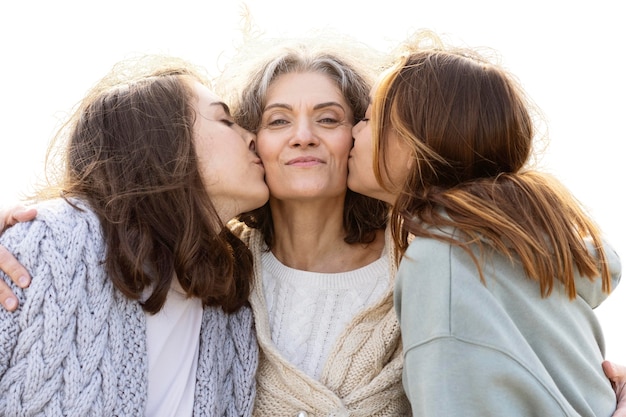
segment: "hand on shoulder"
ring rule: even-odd
[[[0,268],[14,283],[22,288],[27,288],[30,284],[30,276],[28,272],[6,248],[0,245]],[[33,220],[37,214],[37,210],[20,205],[19,205],[0,211],[0,233],[2,233],[8,228],[19,222],[25,222]],[[13,311],[17,309],[18,305],[18,300],[4,280],[0,280],[0,303],[2,307],[9,311]]]

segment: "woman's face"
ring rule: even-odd
[[[348,186],[351,190],[392,204],[396,201],[400,188],[406,179],[411,166],[411,152],[407,144],[394,133],[393,129],[389,129],[387,140],[382,142],[385,149],[387,171],[380,170],[387,190],[384,189],[374,176],[373,168],[375,164],[371,123],[369,119],[372,114],[372,105],[370,104],[367,109],[364,119],[357,123],[352,130],[354,141],[354,146],[350,153],[348,164],[349,165]],[[377,85],[373,86],[370,97],[374,97]]]
[[[347,189],[347,165],[348,155],[352,146],[352,132],[353,115],[351,109],[339,88],[325,75],[317,73],[287,73],[278,77],[269,88],[260,128],[257,135],[257,151],[263,162],[266,172],[266,179],[272,198],[279,200],[343,197]]]
[[[262,206],[268,200],[269,192],[264,180],[264,169],[260,159],[255,152],[255,136],[234,123],[227,106],[217,96],[201,83],[195,82],[193,86],[196,97],[194,105],[196,116],[194,127],[194,143],[201,174],[208,193],[221,219],[225,222],[239,214]]]

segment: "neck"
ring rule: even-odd
[[[349,244],[344,241],[346,231],[343,225],[343,199],[339,205],[337,201],[329,202],[316,202],[310,201],[290,202],[271,200],[270,204],[274,226],[274,244],[272,252],[280,262],[289,267],[301,270],[324,273],[333,273],[350,271],[367,265],[380,257],[385,240],[382,232],[372,244]]]

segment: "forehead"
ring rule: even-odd
[[[220,97],[203,84],[199,82],[195,81],[192,86],[198,103],[198,107],[201,111],[206,112],[213,112],[228,111],[228,109]]]
[[[194,92],[198,99],[199,100],[210,102],[217,102],[222,101],[218,95],[216,94],[205,85],[197,81],[192,81],[192,87]]]
[[[268,89],[267,97],[268,101],[274,99],[283,100],[292,99],[307,100],[305,99],[326,101],[331,98],[335,101],[346,103],[345,98],[339,87],[329,76],[322,73],[314,72],[297,72],[283,74],[274,79]]]

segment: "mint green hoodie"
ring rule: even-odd
[[[577,277],[577,298],[570,300],[560,283],[556,284],[550,297],[541,298],[538,282],[529,279],[520,264],[514,264],[502,255],[489,253],[483,266],[486,283],[482,283],[474,263],[464,250],[434,239],[416,238],[410,245],[399,267],[394,297],[396,311],[401,325],[404,355],[403,385],[411,403],[414,416],[507,416],[611,416],[615,408],[615,394],[601,367],[604,354],[604,342],[601,327],[593,311],[607,296],[601,289],[601,281]],[[606,249],[615,288],[621,275],[619,256],[607,245]]]

